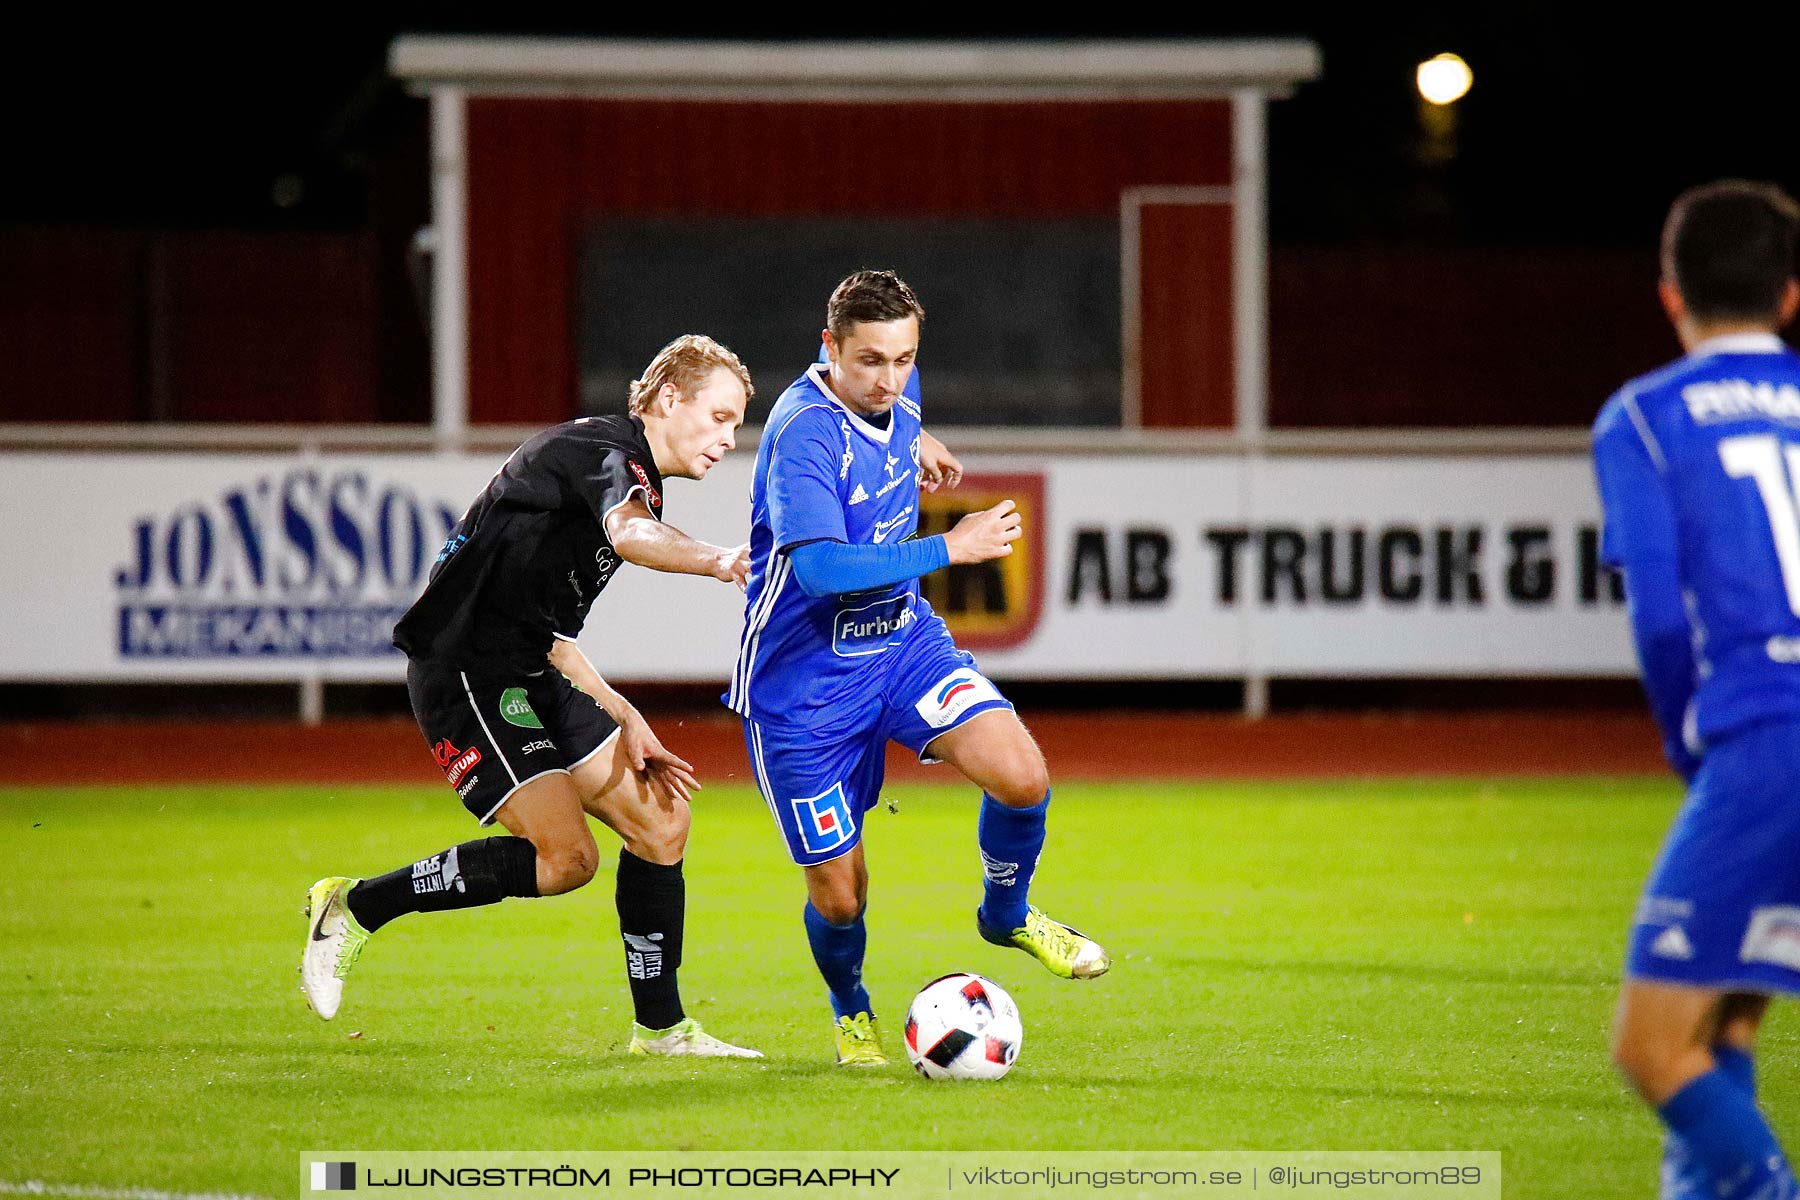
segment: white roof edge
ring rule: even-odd
[[[960,97],[1024,94],[1053,96],[1212,95],[1238,87],[1281,93],[1320,74],[1320,54],[1315,43],[1297,39],[1241,40],[994,42],[757,42],[608,40],[407,34],[394,39],[388,56],[391,74],[417,87],[452,86],[481,91],[647,96],[717,95],[725,88],[742,95],[797,96],[812,92],[837,96],[947,93]]]

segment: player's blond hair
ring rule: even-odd
[[[663,387],[671,383],[685,396],[690,396],[719,368],[729,369],[744,387],[747,400],[755,395],[749,372],[735,353],[706,335],[689,334],[678,337],[662,348],[645,369],[642,377],[633,381],[630,390],[629,411],[640,414],[648,411]]]

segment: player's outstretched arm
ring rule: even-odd
[[[563,637],[557,637],[548,656],[549,662],[578,689],[595,700],[619,726],[621,744],[634,771],[645,775],[651,787],[666,801],[691,800],[691,793],[701,789],[691,765],[664,748],[637,709],[607,683],[575,642]]]
[[[663,572],[710,576],[723,581],[736,583],[740,590],[746,586],[750,570],[748,544],[727,549],[698,541],[657,519],[642,501],[634,497],[609,512],[605,518],[606,532],[616,551],[627,561]]]
[[[807,596],[819,597],[884,587],[934,571],[948,565],[981,562],[1011,554],[1011,543],[1021,537],[1020,518],[1011,500],[966,517],[949,533],[922,539],[910,539],[894,544],[847,544],[828,538],[797,545],[789,553],[796,579]]]

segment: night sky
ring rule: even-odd
[[[1579,5],[1512,5],[1477,14],[1438,7],[1338,5],[1335,14],[1104,30],[1066,26],[1032,36],[1307,37],[1321,45],[1325,74],[1271,111],[1271,231],[1278,243],[1397,241],[1650,245],[1669,201],[1682,187],[1726,174],[1772,179],[1800,191],[1800,107],[1791,31],[1734,6],[1729,29],[1612,24],[1568,14]],[[674,31],[646,24],[376,18],[365,16],[243,28],[223,24],[47,29],[16,37],[0,93],[9,114],[7,187],[0,189],[0,224],[353,229],[373,222],[377,205],[423,203],[424,107],[385,75],[386,46],[400,32],[488,32],[599,36],[868,37],[868,27],[758,22]],[[1447,164],[1425,161],[1413,65],[1444,49],[1462,54],[1475,70],[1474,90],[1460,103],[1455,155]],[[903,38],[1020,36],[1019,29],[928,29],[901,23],[880,33]]]

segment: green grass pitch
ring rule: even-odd
[[[573,896],[401,919],[372,941],[331,1024],[307,1011],[295,985],[304,888],[318,875],[383,871],[475,835],[444,788],[0,789],[7,866],[0,874],[0,1181],[290,1195],[297,1153],[311,1149],[1489,1149],[1503,1151],[1508,1197],[1648,1196],[1659,1146],[1654,1124],[1610,1072],[1604,1047],[1626,919],[1678,795],[1664,780],[1583,780],[1062,786],[1034,898],[1114,951],[1115,971],[1093,984],[1056,981],[1025,956],[979,942],[971,920],[980,882],[968,788],[891,788],[903,811],[871,817],[870,985],[897,1053],[899,1020],[914,988],[951,969],[990,974],[1018,998],[1028,1031],[1019,1066],[998,1085],[925,1083],[903,1064],[853,1075],[832,1066],[826,1006],[798,920],[803,891],[758,798],[724,786],[701,795],[689,857],[690,918],[683,983],[690,1011],[718,1033],[765,1049],[766,1062],[641,1061],[623,1055],[631,1018],[611,902],[608,834],[597,882]],[[1764,1103],[1792,1144],[1800,1089],[1794,1021],[1777,1005],[1763,1053]]]

